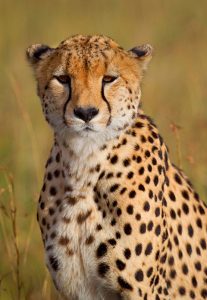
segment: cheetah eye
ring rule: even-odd
[[[111,83],[117,79],[118,77],[119,76],[115,76],[105,75],[102,80],[102,81],[104,84]]]
[[[60,82],[62,84],[69,84],[70,82],[70,77],[67,75],[60,75],[58,76],[54,76],[55,79],[59,81],[57,82]]]

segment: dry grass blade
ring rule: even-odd
[[[10,73],[8,76],[11,86],[11,90],[13,91],[17,103],[28,131],[31,141],[33,156],[35,164],[36,178],[38,186],[39,186],[40,182],[39,181],[39,176],[41,168],[40,165],[40,160],[39,158],[37,146],[38,144],[36,140],[31,119],[25,107],[22,102],[20,94],[20,88],[17,79]]]
[[[14,184],[13,177],[11,174],[5,173],[5,176],[8,188],[9,196],[9,215],[11,223],[12,228],[13,240],[12,238],[14,248],[15,250],[15,276],[17,288],[17,298],[15,299],[19,300],[21,296],[22,283],[20,275],[20,254],[18,242],[17,223],[17,208],[15,196],[14,191]]]
[[[180,133],[181,128],[182,130],[181,126],[178,125],[173,122],[170,123],[170,128],[174,135],[175,135],[176,145],[177,157],[178,161],[177,163],[179,168],[182,169],[182,154],[181,150]]]

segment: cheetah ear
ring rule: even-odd
[[[142,44],[144,45],[137,46],[133,48],[130,50],[129,51],[133,56],[137,58],[142,68],[142,70],[146,70],[148,64],[152,57],[153,49],[151,45],[149,44]]]
[[[47,56],[53,51],[54,51],[54,48],[50,48],[49,46],[42,44],[33,44],[35,45],[31,45],[26,51],[26,55],[29,62],[33,65],[34,65]]]

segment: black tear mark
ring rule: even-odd
[[[71,81],[70,79],[68,83],[69,93],[68,98],[64,105],[63,110],[63,116],[64,122],[66,125],[65,115],[67,106],[69,101],[70,101],[72,93],[71,88]]]
[[[111,122],[111,107],[109,103],[104,94],[104,88],[105,84],[103,82],[101,90],[101,95],[103,99],[106,103],[107,104],[108,110],[110,114],[109,118],[107,122],[107,126],[109,126]]]

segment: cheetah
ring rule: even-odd
[[[27,58],[33,68],[44,115],[54,132],[54,143],[46,167],[43,186],[40,194],[37,217],[40,227],[45,250],[46,264],[51,274],[54,284],[62,297],[69,300],[133,300],[137,299],[150,300],[207,299],[207,207],[200,199],[189,180],[181,170],[171,163],[168,150],[154,123],[141,109],[141,83],[143,75],[152,56],[152,47],[148,44],[135,47],[128,51],[119,46],[113,39],[99,35],[91,36],[75,35],[61,42],[56,49],[40,44],[33,45],[27,49]]]

